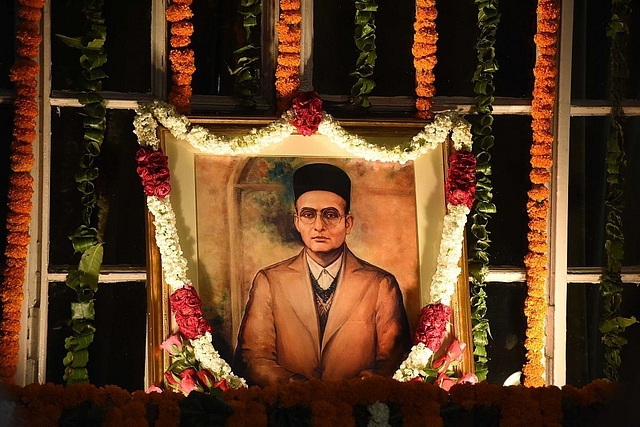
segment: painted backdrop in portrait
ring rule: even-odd
[[[402,291],[410,326],[415,326],[420,310],[420,297],[415,180],[413,163],[404,164],[375,162],[348,158],[254,157],[195,155],[195,163],[197,239],[198,243],[198,286],[205,316],[214,327],[214,344],[223,357],[230,361],[253,278],[261,268],[298,254],[303,245],[293,223],[293,197],[291,182],[293,172],[303,164],[320,162],[334,164],[347,172],[352,181],[351,213],[354,217],[354,227],[346,242],[356,256],[390,272],[396,277]]]

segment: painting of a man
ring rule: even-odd
[[[338,167],[324,163],[311,163],[297,169],[293,176],[293,189],[295,204],[294,224],[305,246],[297,255],[260,270],[254,278],[239,333],[235,357],[236,370],[252,384],[265,385],[311,379],[337,380],[374,375],[392,376],[410,347],[409,327],[400,287],[392,274],[359,258],[351,252],[346,242],[356,219],[350,213],[351,181],[348,175]]]

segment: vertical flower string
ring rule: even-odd
[[[276,24],[276,28],[278,39],[278,47],[277,64],[275,73],[276,79],[275,85],[276,89],[277,105],[278,115],[291,108],[291,103],[300,86],[300,79],[299,70],[301,59],[300,55],[301,43],[301,31],[300,29],[301,15],[300,9],[301,5],[301,0],[280,0],[280,15],[279,20]]]
[[[624,208],[624,171],[626,167],[622,121],[621,99],[624,95],[627,77],[629,73],[627,58],[627,43],[629,32],[628,24],[631,12],[631,0],[612,0],[612,14],[607,29],[607,36],[611,38],[610,57],[610,97],[612,109],[606,159],[607,171],[607,192],[605,203],[606,224],[605,229],[607,237],[605,248],[607,262],[603,269],[600,281],[600,289],[604,304],[604,311],[599,323],[599,328],[605,348],[603,372],[606,377],[613,381],[619,381],[619,369],[621,365],[620,350],[627,341],[623,336],[625,328],[637,322],[635,317],[625,318],[620,316],[620,308],[622,297],[622,284],[621,271],[624,254],[624,240],[622,218],[622,212]]]
[[[437,48],[436,43],[438,38],[435,21],[437,17],[436,0],[417,0],[416,5],[416,17],[414,25],[414,41],[412,49],[412,53],[414,57],[414,65],[416,72],[416,98],[415,105],[417,110],[416,114],[417,118],[430,120],[434,117],[431,109],[433,105],[433,97],[435,94],[435,76],[433,70],[437,62],[436,52]]]
[[[474,350],[475,373],[480,381],[485,380],[488,373],[486,348],[490,329],[486,313],[487,309],[486,304],[485,279],[489,269],[489,256],[487,252],[490,242],[487,224],[491,214],[496,213],[496,206],[492,203],[491,156],[488,151],[494,145],[494,137],[492,133],[493,118],[492,114],[494,97],[493,73],[498,69],[494,47],[500,16],[498,12],[498,0],[485,0],[477,2],[478,10],[478,23],[479,33],[476,45],[478,64],[472,80],[476,97],[478,118],[472,129],[477,162],[476,175],[476,187],[473,220],[471,231],[474,241],[473,247],[470,251],[470,258],[468,262],[472,285],[471,294],[471,313]]]
[[[23,285],[26,273],[28,246],[30,242],[29,226],[31,219],[33,187],[34,181],[30,173],[35,162],[33,151],[33,143],[37,136],[35,119],[38,115],[38,106],[37,102],[39,65],[32,59],[37,56],[42,37],[39,32],[39,25],[45,0],[18,0],[18,21],[16,34],[18,58],[10,71],[10,80],[16,84],[16,98],[14,102],[14,125],[10,164],[11,172],[9,176],[7,212],[7,243],[5,251],[5,263],[0,291],[0,300],[2,315],[0,322],[0,346],[2,353],[0,360],[0,383],[14,383],[14,377],[17,372],[21,310],[23,298]]]
[[[524,385],[537,387],[545,385],[543,356],[545,334],[546,302],[546,280],[548,273],[548,242],[547,223],[550,204],[549,191],[546,184],[550,182],[552,161],[552,145],[555,137],[552,132],[556,87],[556,46],[560,12],[558,0],[539,0],[537,7],[537,34],[533,37],[537,48],[537,57],[534,69],[534,84],[532,110],[533,143],[530,150],[531,157],[530,161],[532,168],[530,175],[532,186],[528,193],[527,211],[529,219],[528,252],[525,258],[527,289],[524,311],[527,321],[525,346],[526,350],[526,362],[523,368]]]
[[[194,16],[190,7],[192,0],[172,0],[172,4],[168,6],[165,12],[166,19],[170,24],[170,29],[171,35],[170,39],[171,49],[169,56],[172,73],[172,85],[169,97],[169,102],[175,106],[177,111],[183,114],[187,114],[191,112],[191,106],[190,102],[192,94],[192,76],[195,71],[195,58],[194,51],[189,48],[191,41],[190,37],[194,32],[193,24],[188,20]]]

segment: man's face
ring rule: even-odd
[[[345,212],[346,206],[346,201],[336,194],[328,191],[310,191],[301,195],[296,202],[296,216],[294,222],[296,228],[300,234],[305,245],[311,252],[320,254],[335,251],[342,247],[346,237],[350,232],[353,226],[353,217]],[[335,225],[327,224],[327,220],[335,216],[339,217]],[[305,216],[308,222],[315,214],[315,218],[310,224],[304,223]],[[325,221],[322,220],[325,215]]]

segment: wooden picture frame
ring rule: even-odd
[[[429,284],[436,269],[446,205],[444,191],[444,181],[447,167],[448,147],[446,143],[411,162],[414,170],[416,259],[418,264],[417,278],[418,282],[417,292],[404,296],[412,332],[415,328],[421,307],[429,302]],[[197,158],[203,155],[199,150],[173,135],[165,127],[159,127],[158,131],[161,147],[168,157],[171,174],[171,204],[177,219],[177,229],[182,251],[188,265],[187,275],[201,296],[205,318],[215,318],[215,308],[208,305],[208,298],[215,290],[205,288],[211,285],[204,276],[207,271],[198,253],[205,244],[198,241],[198,227],[204,227],[198,219],[198,179]],[[148,222],[149,330],[148,383],[160,381],[169,364],[167,356],[159,349],[159,345],[175,328],[171,320],[168,286],[163,282],[160,256],[155,242],[151,215]],[[258,155],[241,156],[243,161],[250,157],[269,157],[293,159],[351,159],[356,157],[340,148],[327,137],[320,135],[305,136],[293,134],[280,143],[263,149]],[[473,372],[473,361],[468,276],[466,266],[466,255],[464,248],[460,263],[461,269],[456,291],[451,302],[453,327],[450,335],[468,344],[463,362],[458,369],[463,373]],[[414,136],[425,126],[423,121],[380,121],[362,122],[342,120],[340,125],[350,133],[359,135],[374,144],[391,146]],[[273,118],[238,119],[228,118],[189,118],[191,124],[200,126],[217,135],[244,135],[254,128],[260,128],[272,122]],[[227,360],[233,348],[246,292],[230,292],[231,329],[226,336],[231,342],[226,343],[214,340],[214,345]],[[214,328],[229,327],[229,322],[214,320]],[[369,162],[364,165],[365,170],[382,162]],[[366,260],[368,253],[359,253]],[[383,266],[393,272],[393,266]],[[237,272],[229,271],[230,277]],[[228,268],[233,269],[231,262]]]

